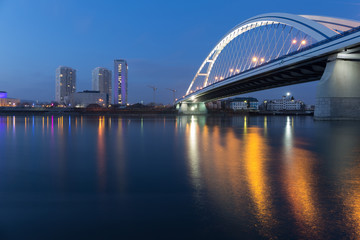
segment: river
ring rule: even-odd
[[[195,116],[159,117],[51,116],[0,116],[0,239],[220,239],[360,239],[360,122],[343,121],[315,121],[310,116],[241,116],[227,117]]]

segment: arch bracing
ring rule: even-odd
[[[187,90],[186,95],[190,94],[211,85],[265,64],[278,59],[282,58],[300,51],[304,48],[333,37],[356,27],[360,26],[359,22],[334,18],[316,16],[298,15],[279,13],[271,13],[253,17],[237,25],[231,30],[219,41],[206,58],[200,67]]]

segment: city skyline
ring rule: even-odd
[[[255,6],[250,3],[241,3],[234,1],[227,1],[220,6],[211,1],[185,2],[174,2],[158,1],[151,3],[142,0],[140,4],[124,3],[120,4],[115,1],[108,1],[99,7],[96,1],[72,3],[71,10],[65,7],[71,1],[37,1],[33,3],[18,0],[14,1],[2,1],[0,5],[0,28],[4,34],[3,43],[0,47],[1,55],[0,62],[3,67],[0,76],[0,90],[7,91],[10,97],[46,101],[54,100],[54,69],[61,64],[77,69],[77,91],[91,89],[91,70],[98,66],[102,66],[112,70],[112,59],[127,59],[131,80],[129,84],[129,103],[143,102],[152,102],[152,90],[146,85],[156,86],[159,90],[156,97],[158,101],[166,104],[172,102],[172,93],[165,88],[176,89],[177,98],[184,93],[204,58],[221,37],[235,25],[251,16],[269,12],[283,12],[330,16],[359,20],[360,5],[355,2],[328,1],[325,7],[321,2],[307,1],[298,4],[281,1],[276,4],[264,2]],[[315,98],[316,82],[247,94],[261,99],[278,97],[289,91],[299,98],[313,103]],[[112,31],[116,27],[114,19],[118,19],[116,7],[120,5],[126,10],[119,19],[126,23],[120,31]],[[18,59],[24,60],[29,63],[19,68]],[[96,36],[99,28],[108,38]],[[219,18],[203,16],[211,15],[215,16],[223,12],[227,12]],[[200,11],[204,6],[207,12]],[[105,17],[105,9],[109,11]],[[27,36],[24,41],[22,36]]]

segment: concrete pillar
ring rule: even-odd
[[[193,103],[187,102],[181,102],[183,103],[179,103],[176,107],[178,110],[179,114],[189,114],[193,115],[206,114],[207,112],[207,110],[204,102],[197,102]]]
[[[322,77],[318,84],[317,89],[316,103],[314,116],[316,120],[360,120],[360,58],[359,54],[346,54],[342,53],[330,57]]]

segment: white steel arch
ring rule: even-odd
[[[269,14],[264,14],[253,17],[239,24],[229,31],[217,44],[212,50],[200,67],[192,81],[186,93],[188,96],[197,77],[204,76],[205,80],[203,84],[203,87],[207,86],[209,76],[216,60],[224,48],[233,40],[240,35],[255,28],[273,24],[282,24],[294,27],[318,41],[320,41],[328,39],[339,34],[339,29],[344,31],[344,28],[340,29],[340,27],[352,27],[360,25],[358,22],[338,19],[334,18],[328,18],[316,16],[305,16],[283,13],[267,13]],[[205,65],[208,68],[204,69]]]
[[[331,17],[318,16],[308,15],[301,15],[301,16],[312,20],[323,25],[328,28],[339,34],[341,34],[341,32],[347,31],[353,28],[360,26],[360,22],[355,21],[351,20],[335,18]]]

